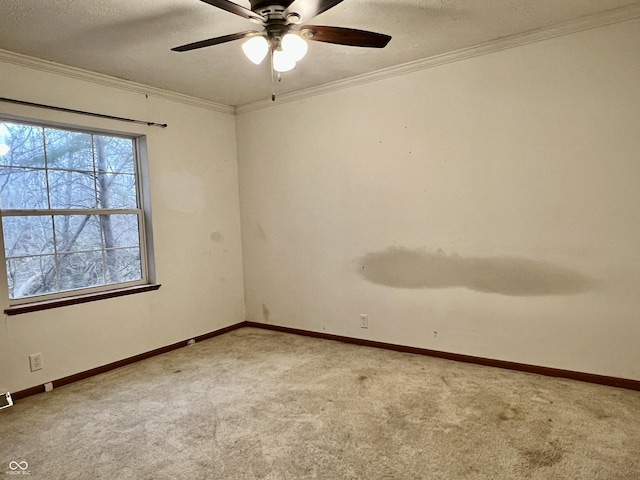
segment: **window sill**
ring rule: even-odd
[[[160,288],[161,284],[150,284],[111,290],[88,294],[72,296],[56,299],[17,305],[11,306],[3,311],[8,315],[15,315],[43,310],[84,303],[111,298],[157,290]]]

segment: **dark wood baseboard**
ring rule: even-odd
[[[427,349],[400,345],[311,331],[269,324],[247,321],[244,326],[270,330],[336,341],[358,345],[441,358],[456,361],[506,369],[548,376],[575,380],[614,387],[640,391],[640,381],[560,369],[492,359]]]
[[[34,395],[45,392],[45,388],[44,385],[38,385],[33,387],[19,391],[11,393],[12,399],[15,401]]]
[[[88,370],[52,381],[53,389],[81,380],[125,366],[136,362],[180,348],[188,345],[189,340],[182,341],[127,358],[105,365]],[[246,322],[241,322],[236,324],[198,336],[193,338],[197,343],[229,332],[246,326]],[[45,385],[40,385],[12,393],[13,400],[19,400],[32,395],[45,392]]]
[[[195,337],[195,341],[200,342],[245,327],[251,327],[359,345],[440,358],[456,361],[512,370],[554,377],[564,378],[614,387],[640,391],[640,381],[553,368],[492,359],[407,346],[318,332],[288,327],[249,321],[244,321],[239,323]],[[128,365],[136,362],[180,348],[188,345],[188,339],[92,369],[52,381],[53,387],[56,388]],[[44,384],[11,393],[13,400],[19,400],[29,396],[45,392]]]

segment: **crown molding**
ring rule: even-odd
[[[583,31],[632,20],[640,18],[640,3],[630,6],[617,9],[559,24],[501,38],[473,46],[437,55],[353,77],[290,93],[280,95],[275,103],[268,99],[262,100],[235,107],[236,115],[277,106],[278,105],[332,92],[418,71],[483,55],[555,38]]]
[[[143,94],[192,106],[199,107],[227,114],[235,114],[234,107],[183,94],[177,93],[98,73],[45,60],[27,56],[22,54],[0,49],[0,61],[46,72],[51,73],[131,92]]]

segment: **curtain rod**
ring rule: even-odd
[[[122,121],[164,128],[168,126],[167,124],[163,124],[114,116],[103,114],[72,109],[42,104],[23,101],[19,100],[0,97],[0,101],[5,102],[12,103],[20,105],[29,106],[47,109],[77,114]]]

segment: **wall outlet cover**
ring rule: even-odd
[[[10,393],[8,392],[4,394],[0,394],[0,409],[8,408],[9,407],[13,405],[13,401]]]
[[[35,353],[37,354],[33,354],[29,355],[30,365],[31,372],[37,371],[42,369],[43,368],[42,357],[42,353]]]

